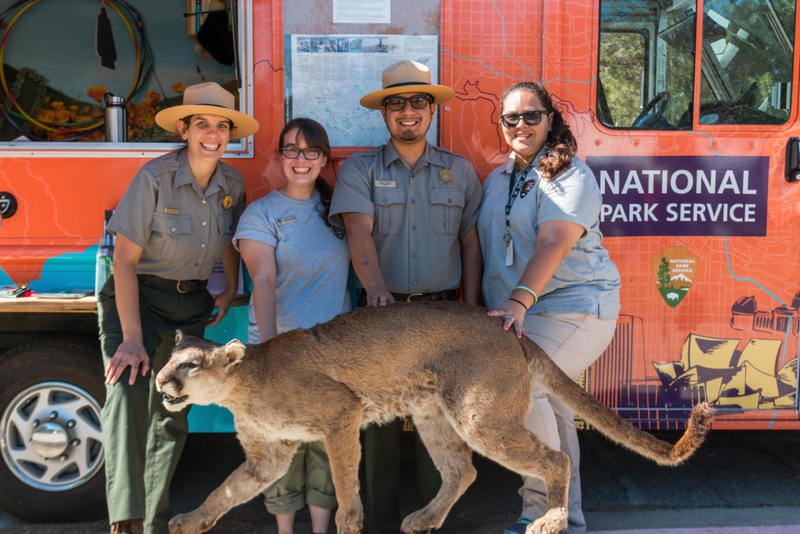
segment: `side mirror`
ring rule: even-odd
[[[788,183],[800,182],[800,138],[792,137],[787,141],[785,172],[785,178]]]

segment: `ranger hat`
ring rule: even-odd
[[[177,121],[190,115],[201,114],[207,114],[225,117],[231,120],[236,128],[230,139],[239,139],[254,134],[259,128],[258,122],[253,118],[235,109],[235,96],[215,82],[209,82],[190,86],[185,89],[183,96],[183,103],[160,111],[155,118],[156,123],[162,128],[173,133],[178,133]]]
[[[360,100],[360,104],[364,107],[378,110],[382,108],[382,102],[388,97],[403,93],[426,93],[434,97],[434,104],[440,104],[451,100],[455,95],[455,91],[445,86],[431,84],[430,69],[425,65],[411,60],[403,60],[386,68],[382,74],[383,89],[367,94]]]

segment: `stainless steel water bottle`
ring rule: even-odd
[[[111,93],[105,93],[104,100],[106,106],[105,111],[105,138],[106,142],[118,143],[127,142],[127,131],[126,110],[123,97],[116,96]]]

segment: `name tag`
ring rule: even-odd
[[[374,185],[375,183],[375,187],[392,188],[396,188],[396,181],[384,180],[375,180]]]
[[[277,222],[278,226],[283,226],[297,222],[297,217],[293,215],[277,219]]]
[[[177,215],[179,214],[179,210],[175,209],[167,208],[165,208],[165,214]]]

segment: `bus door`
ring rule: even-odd
[[[615,340],[591,371],[586,383],[593,393],[645,428],[676,428],[682,426],[692,405],[706,400],[720,412],[720,425],[739,428],[798,428],[798,328],[800,324],[800,172],[798,168],[798,104],[797,1],[789,0],[601,0],[593,46],[597,63],[594,105],[596,129],[579,138],[580,154],[594,170],[603,194],[601,229],[622,277],[622,315]]]

